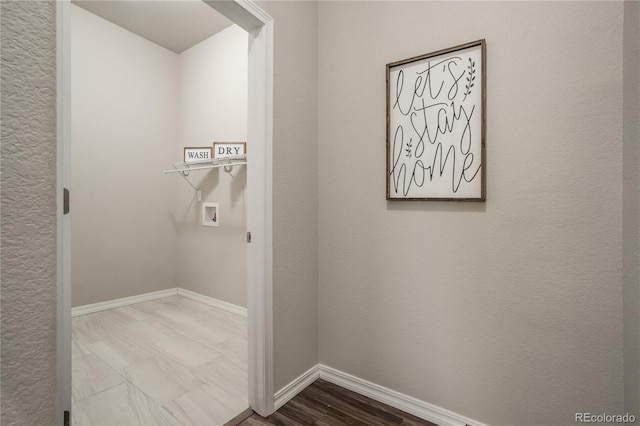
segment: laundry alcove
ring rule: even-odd
[[[246,217],[245,192],[247,163],[235,164],[233,169],[214,168],[191,173],[187,181],[163,173],[171,164],[181,161],[185,146],[210,146],[216,141],[247,141],[247,32],[229,21],[217,32],[180,51],[161,46],[84,9],[82,4],[103,2],[77,2],[71,6],[71,154],[73,201],[73,215],[71,223],[71,292],[74,320],[80,315],[137,302],[169,300],[177,312],[188,311],[204,316],[195,301],[202,302],[208,308],[244,315],[244,321],[227,320],[221,327],[213,323],[215,314],[209,314],[214,328],[244,328],[244,354],[237,358],[246,365],[246,314],[247,300]],[[202,203],[217,203],[222,221],[215,227],[202,226]],[[91,355],[100,359],[95,340],[83,346],[73,342],[74,359]],[[199,382],[208,373],[193,373],[207,361],[202,357],[202,364],[186,365],[196,377],[185,388],[185,394],[205,385]],[[193,331],[186,337],[177,330],[162,330],[185,347],[192,344]],[[179,418],[180,402],[161,398],[159,404],[174,404],[174,417]],[[141,307],[142,316],[135,320],[151,322],[156,319]],[[153,342],[154,347],[172,354],[180,349],[163,348],[161,343]],[[172,293],[190,297],[188,302],[170,299]],[[241,344],[233,340],[230,351],[243,352]],[[109,338],[120,339],[120,334],[106,330]],[[114,329],[128,327],[113,319]],[[141,360],[129,360],[122,370]],[[204,11],[215,13],[209,6],[202,4]],[[173,2],[132,2],[160,4]],[[244,408],[248,407],[246,390]]]

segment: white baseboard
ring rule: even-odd
[[[242,316],[247,318],[247,309],[236,305],[180,288],[170,289],[147,293],[139,295],[116,299],[72,308],[72,317],[93,313],[139,303],[160,299],[167,297],[179,295],[224,311]]]
[[[398,409],[441,426],[488,426],[481,423],[437,406],[400,393],[376,384],[324,365],[318,364],[293,381],[275,394],[275,409],[278,409],[319,378]]]
[[[320,378],[380,402],[384,403],[413,415],[432,422],[442,426],[488,426],[479,422],[437,406],[417,399],[354,376],[324,365],[319,365]]]
[[[319,365],[316,365],[290,383],[274,395],[274,409],[277,410],[315,381],[320,377]]]
[[[113,309],[137,303],[140,303],[163,298],[177,295],[178,293],[176,288],[152,292],[139,295],[122,298],[80,306],[72,308],[72,317],[93,313],[106,310]]]
[[[217,299],[194,292],[180,288],[177,288],[177,294],[179,295],[193,300],[216,308],[221,310],[239,315],[245,318],[247,317],[247,308],[246,308]]]

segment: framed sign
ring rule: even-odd
[[[386,68],[387,99],[386,180],[386,196],[388,200],[486,201],[485,189],[486,185],[485,149],[486,45],[484,39],[459,46],[388,64]]]
[[[212,160],[212,147],[184,147],[184,163]]]
[[[213,147],[214,154],[214,158],[221,158],[234,157],[239,156],[246,155],[246,142],[214,142]]]

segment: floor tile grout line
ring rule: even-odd
[[[99,391],[79,399],[72,398],[72,401],[74,404],[84,400],[91,397],[98,395],[108,390],[118,386],[124,383],[124,382],[119,382],[115,384],[107,387]],[[124,377],[120,376],[126,383],[127,380]],[[119,374],[117,371],[115,372]]]
[[[123,376],[124,379],[141,392],[151,400],[159,406],[164,408],[168,412],[170,411],[163,407],[166,404],[173,401],[190,392],[189,389],[185,391],[171,400],[167,402],[163,403],[155,399],[141,388],[135,383],[126,377]],[[198,376],[187,366],[174,359],[168,359],[172,362],[188,370],[198,378],[203,381],[203,384],[207,384],[206,380],[199,376]],[[157,361],[158,357],[151,357],[146,359],[138,361],[134,364],[140,363],[153,359]],[[124,368],[127,368],[133,366],[132,364]]]
[[[178,421],[169,410],[166,409],[163,404],[156,400],[150,395],[141,388],[134,383],[129,380],[125,378],[125,380],[129,383],[150,400],[154,402],[157,406],[167,412],[171,417],[177,421]]]
[[[177,421],[173,415],[165,408],[163,404],[151,397],[151,396],[138,386],[125,377],[121,376],[124,381],[116,384],[79,400],[73,400],[74,405],[75,404],[84,400],[88,398],[96,396],[107,391],[123,384],[127,383],[150,400],[160,408],[167,412],[173,418]]]

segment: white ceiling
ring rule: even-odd
[[[176,53],[181,53],[196,44],[208,38],[233,24],[233,23],[201,0],[72,0],[72,3],[86,10]]]

